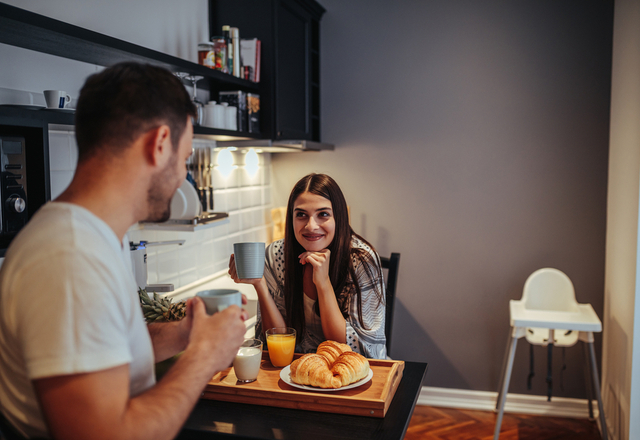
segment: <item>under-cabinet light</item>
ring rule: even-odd
[[[228,177],[231,173],[237,166],[233,164],[233,156],[230,152],[236,149],[234,147],[230,147],[222,150],[218,152],[217,161],[217,166],[214,168],[219,171],[224,177]]]
[[[254,177],[257,175],[259,167],[259,159],[256,151],[252,148],[248,150],[245,156],[245,169],[250,176]]]

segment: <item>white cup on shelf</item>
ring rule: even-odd
[[[225,124],[225,106],[220,104],[215,104],[212,109],[213,113],[213,127],[220,129],[225,129],[226,125]]]
[[[47,106],[47,108],[58,109],[62,109],[66,107],[73,99],[64,91],[58,90],[46,90],[43,92]]]
[[[227,130],[231,130],[236,131],[238,130],[237,125],[237,107],[233,106],[227,106],[225,109],[225,122],[226,120],[225,126]]]
[[[214,119],[215,117],[215,113],[214,108],[215,110],[216,102],[214,101],[209,101],[204,107],[203,125],[207,127],[211,127],[213,128],[215,127],[215,123]]]

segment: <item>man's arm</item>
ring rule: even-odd
[[[180,321],[157,323],[152,323],[147,326],[152,342],[154,353],[155,363],[160,362],[173,356],[186,348],[188,342],[190,326],[186,317]]]
[[[53,377],[34,380],[33,384],[51,435],[55,439],[88,439],[97,440],[118,438],[123,440],[134,439],[171,439],[175,437],[200,396],[204,387],[213,375],[231,364],[245,333],[245,325],[242,319],[243,313],[239,307],[232,306],[212,316],[207,316],[201,300],[191,301],[187,314],[193,322],[188,343],[183,354],[156,386],[136,397],[129,397],[129,365],[124,365],[96,372]]]

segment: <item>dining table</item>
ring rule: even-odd
[[[405,361],[403,375],[386,414],[383,418],[331,413],[271,406],[203,399],[199,399],[176,440],[197,440],[214,439],[291,440],[295,439],[310,440],[353,439],[382,440],[398,440],[404,437],[416,404],[428,367],[428,363]]]

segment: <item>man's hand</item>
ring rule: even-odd
[[[207,315],[204,303],[200,298],[195,297],[190,300],[187,310],[187,318],[193,320],[187,350],[196,349],[208,355],[217,372],[231,365],[239,347],[243,342],[246,329],[244,322],[247,318],[247,312],[234,305],[212,315]]]

